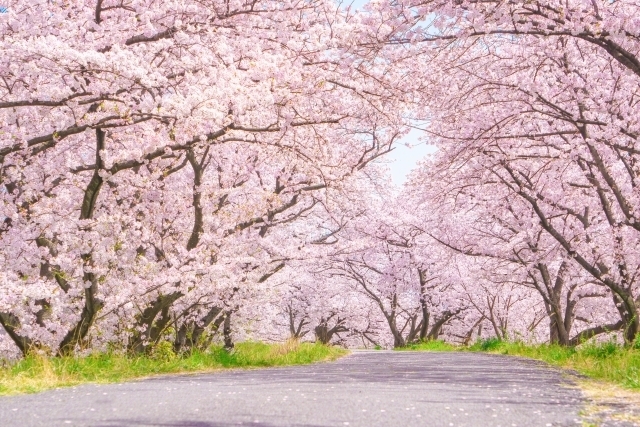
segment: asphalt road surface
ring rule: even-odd
[[[458,353],[429,353],[372,351],[357,352],[336,362],[299,367],[228,371],[219,373],[163,377],[121,384],[81,386],[29,395],[0,398],[0,427],[59,426],[126,427],[148,426],[181,427],[251,426],[258,427],[333,427],[496,426],[580,426],[578,411],[582,401],[580,390],[567,386],[562,374],[535,362],[493,355]]]

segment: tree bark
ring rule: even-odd
[[[205,316],[202,317],[199,322],[186,322],[181,325],[177,332],[174,344],[174,350],[177,352],[190,351],[188,350],[198,349],[202,350],[203,346],[200,341],[207,327],[209,327],[219,316],[222,312],[222,308],[215,306],[210,309]],[[219,326],[214,324],[216,331]]]
[[[232,311],[228,310],[230,311],[225,312],[224,319],[223,331],[224,339],[224,346],[225,350],[230,351],[234,348],[234,344],[232,339],[231,320]]]
[[[326,345],[330,343],[334,335],[343,332],[347,332],[348,330],[343,324],[345,320],[338,318],[335,325],[331,328],[329,328],[328,323],[330,319],[326,319],[322,318],[320,324],[314,328],[315,333],[316,337],[316,342]]]
[[[597,335],[614,331],[620,330],[624,326],[624,322],[622,320],[618,322],[613,324],[603,325],[595,327],[582,331],[570,340],[569,345],[576,346],[581,344],[591,338]]]
[[[98,313],[104,304],[97,298],[98,290],[98,278],[93,272],[85,271],[83,277],[83,281],[85,285],[84,300],[84,306],[79,320],[75,326],[67,333],[60,344],[58,353],[62,355],[71,353],[75,348],[77,344],[84,340],[93,324]],[[80,220],[92,219],[103,180],[99,173],[103,168],[103,162],[101,158],[101,152],[105,147],[105,133],[102,129],[96,128],[96,162],[93,175],[85,191],[81,211]],[[82,254],[82,259],[85,266],[92,267],[92,253]]]
[[[33,347],[34,343],[30,338],[22,335],[17,332],[20,328],[20,322],[18,318],[12,314],[8,313],[0,313],[0,323],[3,327],[9,336],[13,341],[19,349],[23,356],[26,356]]]
[[[159,338],[162,332],[170,321],[169,308],[175,301],[184,295],[182,292],[174,292],[170,294],[158,296],[152,304],[144,310],[136,325],[136,331],[130,340],[128,347],[130,352],[137,354],[141,354],[149,351]],[[137,332],[141,327],[145,329],[141,332]],[[156,323],[156,318],[159,314],[161,315]]]
[[[201,185],[205,167],[204,163],[206,158],[206,153],[200,163],[196,159],[193,150],[189,150],[187,153],[187,159],[192,167],[194,174],[192,202],[194,211],[194,222],[191,235],[187,243],[187,250],[192,250],[198,245],[200,238],[204,230],[203,210],[201,202],[201,198],[202,196],[200,187]]]
[[[427,280],[426,273],[423,269],[418,269],[420,285],[420,301],[422,316],[422,320],[420,326],[419,340],[423,341],[427,339],[429,327],[430,319],[430,314],[426,300],[426,288]]]

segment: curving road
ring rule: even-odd
[[[81,386],[29,395],[0,398],[0,423],[1,427],[60,426],[122,427],[154,426],[185,427],[252,426],[257,427],[339,427],[496,426],[580,426],[578,414],[582,400],[580,391],[566,386],[561,374],[536,362],[484,354],[364,351],[354,353],[336,362],[309,366],[215,373],[203,375],[163,377],[122,384]]]

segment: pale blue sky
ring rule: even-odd
[[[423,159],[426,155],[436,151],[436,147],[417,141],[420,135],[420,131],[412,131],[409,135],[402,140],[401,143],[396,146],[394,150],[385,157],[389,163],[389,167],[391,171],[392,180],[397,185],[402,185],[406,180],[407,176],[411,170],[415,168],[418,162]],[[403,144],[408,143],[410,148]]]
[[[419,141],[421,135],[420,131],[414,130],[398,144],[394,150],[389,155],[385,156],[385,162],[389,162],[388,164],[391,170],[392,181],[397,185],[402,185],[406,180],[407,176],[411,170],[415,168],[418,162],[424,158],[428,154],[435,152],[436,148]],[[343,0],[342,3],[345,7],[352,3],[352,7],[358,8],[369,2],[366,0],[354,0],[351,2],[348,0]],[[405,146],[409,143],[410,147]]]

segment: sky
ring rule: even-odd
[[[409,173],[416,167],[417,163],[427,155],[435,152],[436,148],[423,142],[419,141],[421,134],[419,131],[415,130],[400,141],[393,151],[384,157],[384,161],[387,162],[391,172],[391,177],[395,185],[401,186],[406,180]],[[368,2],[367,0],[352,0],[352,8],[359,8]],[[349,0],[342,0],[344,5],[349,4]]]
[[[436,149],[433,145],[429,145],[423,142],[418,141],[420,135],[420,131],[413,131],[408,135],[402,139],[392,152],[385,156],[386,160],[391,171],[391,177],[395,185],[401,186],[406,180],[409,173],[416,167],[417,163],[421,160],[428,154],[434,153]],[[411,145],[409,147],[405,144]]]

